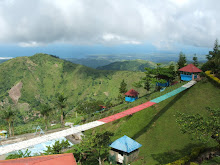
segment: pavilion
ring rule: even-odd
[[[194,80],[198,78],[200,78],[199,75],[200,72],[203,72],[201,70],[192,64],[188,64],[188,65],[184,67],[179,69],[181,78],[181,80],[185,81],[189,81]]]
[[[116,162],[123,163],[127,164],[133,161],[137,158],[139,153],[139,149],[142,145],[137,142],[129,137],[125,135],[124,136],[114,141],[110,146],[111,147],[110,154],[111,157],[114,157]]]
[[[129,90],[129,91],[125,93],[125,101],[130,102],[132,102],[138,99],[138,95],[139,93],[133,89]]]

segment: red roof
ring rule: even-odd
[[[104,108],[105,110],[106,106],[100,105],[99,104],[100,108]]]
[[[201,70],[192,64],[188,64],[188,65],[184,67],[179,69],[179,71],[181,71],[193,73],[202,72]]]
[[[129,91],[124,94],[128,96],[132,96],[136,97],[139,93],[133,89],[129,90]]]
[[[67,165],[77,165],[76,161],[72,153],[69,153],[65,154],[50,155],[40,156],[32,157],[22,158],[6,160],[0,160],[0,164],[3,165],[10,165],[14,164],[19,165],[58,165],[62,164]]]

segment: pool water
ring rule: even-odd
[[[49,141],[39,144],[20,150],[24,153],[26,150],[27,148],[29,152],[30,150],[31,152],[31,154],[29,155],[34,156],[36,154],[44,153],[45,151],[46,149],[47,151],[47,146],[53,146],[58,139],[61,143],[62,140],[68,140],[64,137],[62,138],[61,138],[54,140]],[[15,151],[13,152],[12,152],[6,155],[9,155],[17,152]],[[69,141],[68,141],[71,147],[73,144]]]

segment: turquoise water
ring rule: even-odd
[[[49,141],[39,144],[32,146],[25,149],[20,150],[23,152],[27,151],[25,150],[28,149],[30,152],[31,150],[31,156],[34,156],[36,154],[44,153],[44,150],[47,150],[47,147],[45,146],[52,146],[56,143],[54,142],[58,140],[61,142],[63,140],[67,140],[67,139],[63,137],[64,138],[61,138],[54,140]],[[15,151],[7,154],[8,155],[15,153],[17,152]],[[69,140],[69,142],[71,146],[73,145]]]
[[[58,139],[49,141],[39,144],[36,145],[28,148],[29,151],[31,151],[31,156],[35,155],[33,154],[43,153],[45,149],[46,151],[47,149],[46,145],[47,146],[52,146],[56,143],[54,142],[58,140],[61,142],[63,140],[67,140],[67,139],[63,137],[63,138]],[[74,145],[70,142],[69,142],[71,146]],[[26,149],[21,150],[24,152],[25,152]]]

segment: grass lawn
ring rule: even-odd
[[[220,163],[220,157],[216,157],[210,160],[205,161],[200,165],[219,165]]]

